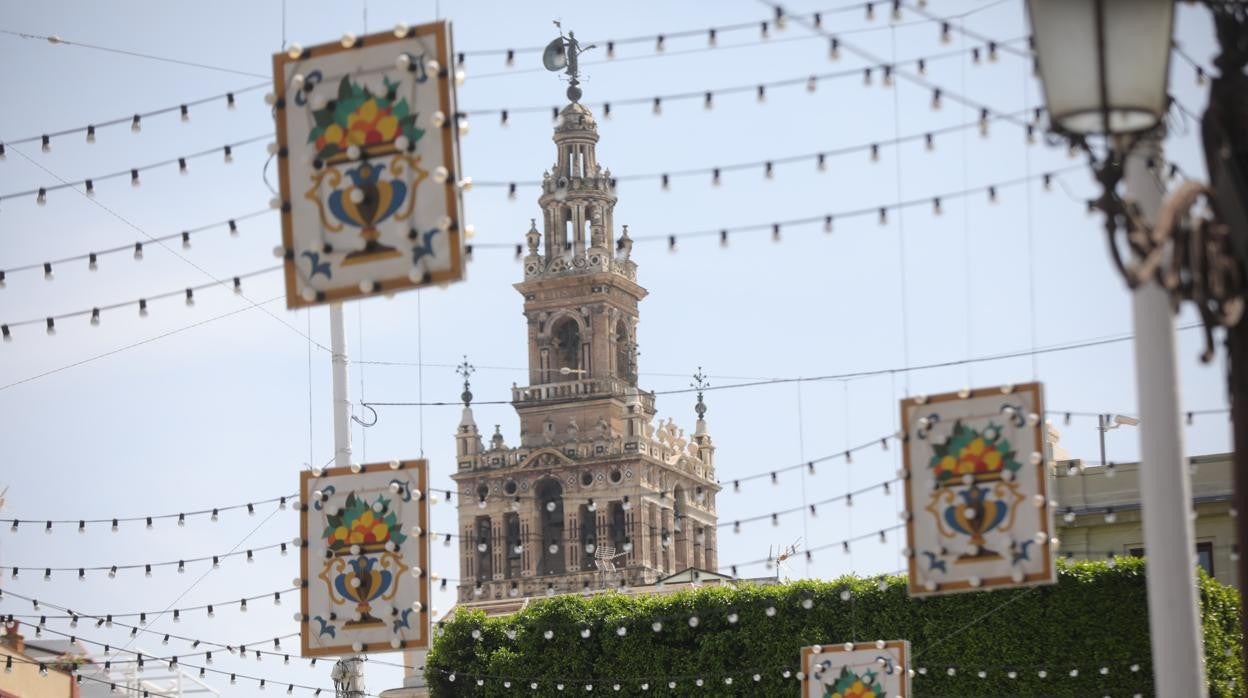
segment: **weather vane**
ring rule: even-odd
[[[466,355],[464,355],[464,361],[456,367],[455,372],[464,377],[464,389],[461,398],[464,403],[465,407],[469,406],[473,396],[470,390],[470,376],[476,371],[475,367],[468,362]]]
[[[702,372],[702,367],[699,366],[696,373],[692,377],[694,382],[690,383],[690,387],[697,389],[697,402],[695,406],[695,412],[697,413],[699,420],[703,419],[707,409],[703,401],[703,391],[711,386],[707,380],[707,376]]]
[[[583,48],[575,38],[574,32],[570,31],[564,37],[560,20],[554,20],[554,24],[559,30],[560,36],[550,42],[543,52],[543,64],[546,69],[553,72],[565,71],[569,77],[569,86],[566,93],[570,101],[577,103],[583,94],[579,86],[579,75],[578,58],[580,54],[596,47],[592,44]]]

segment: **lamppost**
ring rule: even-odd
[[[1248,83],[1243,71],[1248,58],[1248,5],[1242,0],[1205,0],[1214,18],[1221,50],[1201,131],[1210,185],[1184,183],[1162,203],[1155,181],[1151,192],[1139,172],[1139,157],[1152,158],[1170,99],[1166,90],[1174,10],[1174,0],[1028,0],[1038,66],[1053,132],[1087,153],[1103,192],[1093,205],[1105,214],[1105,227],[1113,261],[1133,292],[1136,333],[1137,375],[1141,413],[1141,492],[1149,566],[1148,581],[1151,633],[1157,695],[1204,695],[1196,617],[1190,517],[1190,488],[1179,445],[1171,312],[1185,299],[1195,302],[1205,327],[1206,346],[1201,360],[1212,361],[1214,328],[1226,328],[1235,449],[1236,511],[1248,513],[1248,322],[1239,322],[1244,309],[1248,240]],[[1248,517],[1237,517],[1238,541],[1248,541]],[[1239,580],[1248,583],[1248,557],[1239,557]],[[1125,176],[1129,197],[1125,200],[1116,189]],[[1091,144],[1094,137],[1104,142],[1099,155]],[[1203,198],[1210,216],[1194,208]],[[1247,628],[1248,614],[1240,613]]]

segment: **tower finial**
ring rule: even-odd
[[[692,375],[693,381],[689,386],[697,390],[697,402],[694,408],[699,420],[703,419],[706,412],[707,408],[703,400],[703,391],[711,386],[707,380],[707,376],[702,372],[702,367],[699,366],[696,373]]]
[[[464,359],[462,363],[456,367],[456,373],[464,377],[464,389],[461,395],[461,399],[466,407],[469,407],[473,396],[470,390],[470,376],[476,371],[475,367],[468,362],[466,355],[464,355]]]

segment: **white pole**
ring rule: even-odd
[[[344,315],[341,303],[330,303],[331,358],[334,437],[334,467],[349,467],[352,459],[350,419],[351,405],[348,393],[348,360],[346,344]],[[353,690],[337,693],[351,697],[363,695],[363,681],[362,660],[358,654],[342,658],[335,666],[333,675],[337,684],[340,667],[350,675],[348,679]],[[353,692],[357,680],[359,691]]]
[[[1168,296],[1156,281],[1141,285],[1132,294],[1135,338],[1136,376],[1140,418],[1140,482],[1144,541],[1147,560],[1147,588],[1151,645],[1156,696],[1207,696],[1203,670],[1203,654],[1196,586],[1191,484],[1183,447],[1177,377],[1174,324]],[[1126,162],[1125,180],[1128,199],[1137,203],[1145,222],[1154,225],[1162,198],[1162,186],[1155,172],[1150,172],[1146,162],[1162,163],[1160,138],[1143,139]]]
[[[348,362],[343,311],[340,303],[331,303],[330,307],[333,417],[334,429],[334,463],[336,467],[345,467],[350,465],[352,456],[350,423],[351,405],[348,393]]]

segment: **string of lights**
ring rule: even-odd
[[[774,178],[776,166],[798,163],[814,164],[817,172],[826,172],[828,168],[828,159],[858,153],[869,153],[871,162],[878,161],[882,148],[923,141],[928,152],[936,150],[936,137],[977,127],[985,137],[989,134],[988,123],[1002,118],[1032,113],[1039,110],[1019,110],[1006,115],[987,115],[978,119],[920,133],[916,133],[883,140],[864,142],[829,149],[709,167],[701,167],[675,170],[625,174],[614,174],[612,178],[617,182],[652,180],[659,181],[664,190],[668,189],[672,179],[695,176],[709,176],[713,186],[719,186],[724,173],[743,170],[759,170],[767,180]],[[542,180],[474,181],[474,187],[508,187],[508,199],[515,200],[516,188],[542,186]]]
[[[136,637],[139,633],[161,636],[162,645],[168,645],[170,640],[188,643],[193,651],[203,646],[226,650],[230,654],[238,653],[239,658],[245,658],[251,652],[258,660],[264,656],[274,656],[283,658],[283,662],[289,664],[290,655],[281,651],[280,641],[300,636],[295,633],[264,639],[250,643],[227,644],[148,628],[143,620],[137,625],[115,620],[120,615],[94,615],[78,613],[74,615],[52,616],[34,616],[27,614],[6,614],[7,618],[45,618],[37,624],[26,623],[35,627],[37,632],[42,629],[52,630],[46,627],[46,620],[59,620],[70,619],[70,628],[77,628],[79,620],[94,621],[95,628],[112,628],[117,627],[128,630],[131,637]],[[34,610],[40,610],[44,607],[69,614],[73,612],[66,607],[8,591],[4,595],[32,603]],[[257,645],[266,645],[272,641],[275,650],[255,649]],[[274,597],[274,605],[280,605],[280,597]],[[310,666],[316,666],[316,658],[310,658]],[[207,663],[212,664],[211,654],[206,654]],[[245,612],[247,608],[244,603],[239,609]],[[154,658],[161,662],[169,659]],[[112,649],[106,646],[106,653]],[[116,650],[125,651],[123,647]]]
[[[53,315],[0,324],[0,335],[5,342],[12,341],[14,328],[36,324],[45,325],[47,335],[56,334],[56,322],[77,317],[90,316],[91,325],[100,325],[104,312],[130,306],[136,307],[140,317],[148,317],[150,303],[173,297],[184,297],[186,306],[193,306],[195,302],[195,293],[209,288],[230,287],[235,294],[242,294],[242,280],[272,273],[282,269],[281,264],[233,276],[232,283],[227,281],[212,281],[178,290],[165,292],[133,300],[124,301]],[[135,250],[136,255],[142,256],[142,243],[136,243]]]
[[[115,653],[126,652],[125,648],[106,646],[104,652],[109,658],[102,661],[96,660],[89,663],[99,666],[106,675],[117,667],[132,665],[137,669],[145,663],[159,664],[166,663],[171,667],[186,659],[203,658],[208,665],[214,662],[213,652],[220,652],[220,649],[195,649],[189,652],[161,656],[141,653],[130,659],[117,659]],[[280,650],[282,641],[300,637],[298,632],[289,634],[226,647],[227,653],[233,655],[238,651],[237,657],[246,660],[248,653],[254,653],[255,660],[260,661],[266,656],[275,656],[283,659],[284,664],[289,665],[290,653],[253,649],[258,645],[266,645],[271,642]],[[44,619],[34,623],[25,620],[23,624],[34,628],[35,638],[41,638],[44,632],[61,634],[46,625]],[[10,622],[15,622],[29,618],[41,619],[43,617],[26,614],[10,614],[4,617]],[[164,633],[161,641],[162,645],[168,645],[171,639],[180,639],[169,633]],[[159,631],[143,631],[155,635],[163,635]],[[193,647],[198,648],[202,643],[195,639]],[[69,635],[71,640],[78,640],[77,636]],[[138,635],[137,631],[132,633],[132,637]],[[238,652],[239,648],[243,648],[243,652]]]
[[[706,37],[708,44],[715,45],[725,34],[750,30],[758,31],[762,36],[770,36],[771,28],[782,29],[785,17],[780,16],[778,25],[766,20],[744,22],[700,28],[634,35],[616,39],[603,39],[580,42],[587,45],[592,43],[602,47],[609,57],[613,57],[615,47],[635,44],[648,43],[654,45],[658,52],[666,50],[668,41],[694,37]],[[457,53],[456,62],[462,64],[469,57],[503,56],[507,66],[513,65],[515,57],[522,54],[542,53],[544,46],[474,49]],[[812,20],[822,22],[823,16],[859,11],[875,3],[860,2],[852,4],[816,10],[807,14]]]
[[[1063,423],[1068,426],[1072,423],[1073,418],[1093,418],[1104,417],[1108,418],[1121,413],[1109,412],[1089,412],[1050,410],[1045,414],[1054,415],[1062,415]],[[1212,408],[1210,409],[1191,410],[1185,412],[1185,421],[1188,426],[1193,425],[1197,416],[1208,415],[1220,415],[1229,414],[1230,408]]]
[[[235,293],[252,308],[257,309],[271,319],[315,346],[328,353],[329,349],[283,318],[264,307],[264,303],[256,302],[243,292],[237,278],[234,283]],[[132,221],[85,192],[77,192],[87,201],[140,234],[149,241],[155,241],[155,237]],[[172,248],[167,243],[157,241],[156,244],[178,259],[218,284],[223,286],[228,285],[228,281],[209,271]],[[71,183],[43,164],[36,161],[15,147],[14,152],[27,161],[63,184]],[[0,387],[0,390],[63,370],[59,368]],[[193,289],[188,289],[186,293],[188,305],[193,303]],[[140,302],[140,317],[146,311],[145,303]],[[275,199],[270,201],[271,207],[280,202]],[[141,253],[141,249],[135,249],[136,253]],[[52,326],[47,329],[52,333]],[[169,336],[169,332],[162,336]],[[93,360],[99,356],[87,360]]]
[[[900,64],[891,64],[870,52],[850,42],[833,32],[829,32],[823,25],[814,23],[800,15],[793,15],[795,20],[809,29],[826,37],[830,43],[830,48],[834,56],[843,48],[873,65],[885,65],[889,66],[885,77],[891,79],[893,75],[932,92],[933,106],[939,104],[942,96],[962,105],[981,111],[985,109],[990,111],[999,112],[965,95],[947,89],[928,80],[923,69],[912,72],[906,69]],[[758,0],[763,4],[771,7],[778,16],[786,15],[783,7],[773,0]],[[1029,124],[1009,119],[1024,128]]]
[[[314,695],[320,695],[324,690],[333,691],[303,684],[277,680],[271,677],[259,676],[219,669],[204,665],[192,664],[181,661],[175,655],[166,662],[170,670],[181,668],[198,670],[201,679],[210,674],[229,677],[230,685],[236,685],[240,679],[256,683],[260,691],[269,686],[278,688],[287,687],[287,693],[291,694],[297,689],[312,691]],[[107,651],[115,651],[135,656],[135,670],[141,672],[144,665],[149,659],[155,659],[138,651],[115,647],[110,644],[76,635],[45,628],[42,632],[47,632],[82,643],[103,648]],[[380,698],[370,693],[365,695],[375,698]],[[275,638],[275,642],[281,643]]]
[[[933,62],[980,52],[984,47],[972,47],[905,59],[901,62],[874,61],[864,66],[823,73],[814,73],[788,78],[715,88],[601,101],[599,112],[604,119],[612,118],[620,106],[649,105],[652,115],[661,115],[664,104],[694,100],[701,101],[705,110],[712,110],[717,97],[743,93],[754,94],[758,102],[765,102],[768,90],[801,86],[810,92],[816,92],[819,82],[850,77],[862,77],[864,86],[874,85],[877,78],[884,87],[891,87],[893,74],[899,64],[912,64],[919,73],[926,73],[928,65]],[[497,116],[500,125],[507,126],[514,115],[546,113],[553,119],[558,119],[560,106],[550,104],[503,107],[484,107],[463,110],[457,113],[461,119],[476,116]],[[967,102],[970,106],[991,113],[998,112],[985,104]],[[834,44],[830,52],[833,59],[839,58],[839,44]],[[1024,37],[1007,40],[1006,44],[1024,43],[1028,40]],[[933,100],[933,109],[940,109],[940,99]]]
[[[275,211],[270,206],[226,219],[182,230],[178,232],[152,238],[148,240],[107,248],[98,249],[92,252],[54,259],[43,262],[22,265],[0,270],[0,289],[6,288],[6,276],[19,272],[42,270],[45,280],[53,280],[56,268],[74,262],[87,261],[89,271],[97,271],[100,258],[119,253],[141,250],[144,242],[163,242],[180,240],[184,249],[190,249],[192,236],[203,232],[220,228],[228,230],[231,236],[237,236],[241,233],[239,223]],[[132,256],[137,261],[142,261],[143,255]]]
[[[888,534],[905,528],[904,522],[808,548],[799,552],[807,562],[813,562],[815,553],[838,549],[843,554],[849,554],[854,544],[866,541],[874,541],[880,544],[888,544]],[[768,557],[719,565],[720,569],[727,568],[733,577],[737,577],[740,569],[762,565],[771,571],[788,558],[771,552]],[[588,580],[582,582],[578,590],[572,581],[547,581],[544,592],[547,597],[562,593],[574,593],[591,594],[594,588]],[[597,590],[617,589],[626,592],[630,587],[627,577],[622,575],[610,584],[606,578],[598,578]],[[448,590],[448,584],[475,583],[479,589],[482,580],[463,580],[431,574],[429,579],[440,582],[440,590]],[[521,595],[520,583],[530,584],[535,580],[511,580],[508,596],[515,598]],[[700,573],[694,571],[694,584],[698,583]],[[450,537],[445,537],[443,545],[450,546]],[[880,579],[880,585],[887,585],[887,579]],[[662,588],[664,584],[658,583],[655,588]]]
[[[62,129],[0,142],[0,155],[4,154],[4,146],[40,142],[43,152],[51,152],[53,139],[80,133],[85,134],[85,142],[89,144],[96,143],[97,130],[129,123],[132,133],[142,133],[142,124],[149,122],[151,118],[171,114],[178,114],[183,123],[191,122],[190,108],[223,100],[228,110],[235,110],[237,96],[272,86],[270,81],[252,84],[226,92],[144,112],[135,112],[130,115],[93,122],[87,125]]]
[[[952,41],[952,33],[957,33],[975,41],[987,44],[986,58],[991,62],[995,62],[998,57],[998,49],[1020,58],[1032,60],[1033,54],[1030,35],[1027,38],[1027,50],[1021,50],[983,34],[967,28],[961,23],[954,24],[951,20],[961,17],[940,17],[917,4],[903,1],[902,6],[918,14],[931,22],[940,22],[940,42],[946,45]],[[973,56],[976,63],[981,61],[978,53]]]
[[[42,570],[44,581],[50,581],[54,573],[61,573],[65,572],[76,573],[79,580],[85,580],[87,572],[106,572],[110,579],[115,577],[119,571],[143,570],[146,576],[150,577],[154,568],[175,567],[179,573],[185,572],[188,564],[210,562],[215,570],[224,559],[245,556],[247,562],[254,562],[254,553],[278,549],[283,556],[287,555],[289,545],[287,541],[228,553],[157,562],[70,567],[60,567],[25,565],[10,565],[12,580],[18,580],[22,568],[37,573]]]
[[[47,203],[47,196],[49,192],[81,186],[86,195],[93,196],[97,182],[123,177],[129,177],[132,186],[137,187],[141,184],[140,174],[153,169],[176,165],[183,176],[189,173],[189,161],[213,155],[221,155],[225,164],[232,163],[235,149],[263,141],[272,141],[272,133],[267,133],[226,144],[220,147],[203,150],[174,158],[87,178],[80,182],[66,181],[0,195],[0,201],[25,197],[35,195],[36,203],[42,206]],[[270,150],[275,150],[271,143]]]
[[[31,382],[100,360],[192,329],[249,311],[257,307],[276,302],[285,298],[284,293],[258,302],[256,304],[238,308],[185,325],[109,350],[102,352],[65,364],[0,385],[1,391]]]
[[[623,174],[613,177],[617,182],[656,180],[663,182],[666,190],[669,178],[711,175],[713,185],[719,185],[722,173],[750,169],[761,169],[767,178],[773,178],[775,166],[807,161],[814,162],[818,171],[826,171],[828,158],[870,151],[872,161],[877,161],[881,148],[922,140],[929,151],[935,148],[935,137],[977,126],[986,136],[987,126],[982,114],[980,119],[929,131],[880,141],[858,143],[827,150],[713,167],[703,167],[663,172]],[[95,270],[98,257],[138,249],[134,243],[38,263],[32,263],[0,270],[0,288],[4,287],[6,276],[16,272],[42,270],[46,279],[53,280],[55,267],[68,263],[87,260],[90,269]],[[191,235],[226,225],[232,236],[238,234],[238,222],[272,212],[272,207],[250,212],[239,216],[155,238],[156,242],[181,240],[184,249],[191,248]],[[517,187],[540,186],[539,180],[519,181],[500,181],[476,181],[473,186],[490,187],[507,187],[509,199],[514,199]],[[1017,116],[1031,111],[1016,111],[1008,116]],[[987,121],[999,119],[998,115],[987,115]]]
[[[714,690],[711,685],[733,686],[735,681],[747,685],[775,676],[800,683],[806,679],[799,659],[789,664],[763,669],[737,669],[731,672],[670,675],[661,674],[623,677],[564,677],[492,675],[437,668],[433,669],[453,683],[463,678],[481,688],[489,684],[495,687],[536,690],[553,688],[558,692],[576,686],[592,692],[596,687],[617,692],[635,688],[644,692],[693,687]],[[1059,682],[1063,679],[1076,679],[1082,675],[1097,675],[1106,676],[1140,672],[1147,664],[1140,661],[1126,660],[1086,661],[1071,662],[1064,660],[1026,666],[1014,665],[944,664],[919,666],[908,670],[910,677],[942,674],[952,677],[961,674],[974,676],[980,679],[1003,678],[1015,680],[1028,675]],[[876,642],[844,642],[845,647],[883,647],[883,639]],[[878,666],[878,660],[860,666]]]
[[[881,63],[876,66],[746,85],[740,85],[704,91],[694,91],[655,96],[629,98],[603,103],[602,112],[605,118],[611,118],[612,105],[619,106],[650,104],[653,113],[660,114],[663,102],[700,99],[708,110],[713,106],[714,97],[747,92],[756,94],[758,101],[765,101],[767,89],[804,85],[807,91],[816,92],[818,81],[863,75],[865,84],[872,84],[874,71],[881,72],[884,85],[891,85],[893,65]],[[221,153],[226,163],[233,162],[233,149],[271,138],[271,134],[262,134],[218,148],[87,178],[81,182],[87,193],[93,193],[97,182],[128,176],[133,186],[139,186],[142,172],[176,164],[183,175],[189,172],[189,160]],[[461,131],[467,130],[467,117],[474,115],[497,115],[505,126],[511,115],[549,111],[554,119],[558,117],[559,107],[523,106],[459,111],[457,117]],[[34,195],[38,204],[45,205],[49,192],[78,185],[72,182],[48,185],[0,195],[0,201]],[[1001,114],[985,105],[973,104],[980,113],[979,126],[986,133],[989,120],[1000,119],[1015,122],[1019,114]],[[953,51],[912,60],[920,72],[925,72],[928,62],[980,51],[978,47]],[[44,136],[44,151],[50,150],[50,136]],[[132,128],[142,123],[138,114],[133,117]],[[933,109],[939,109],[940,98],[933,98]],[[1035,125],[1023,124],[1033,136]],[[1025,39],[1013,39],[1001,43],[1015,43]],[[3,147],[0,143],[0,158],[4,157]],[[34,140],[28,138],[11,144]]]
[[[888,213],[919,206],[930,207],[934,215],[942,215],[944,202],[983,194],[989,203],[997,203],[1002,189],[1038,180],[1043,181],[1047,190],[1065,173],[1078,169],[1083,169],[1083,165],[1072,165],[1052,171],[1000,181],[995,183],[906,200],[809,216],[777,220],[769,223],[753,223],[676,233],[640,235],[630,239],[635,243],[666,241],[670,251],[677,251],[679,240],[704,237],[718,237],[721,245],[728,245],[730,233],[770,231],[774,241],[780,242],[784,227],[798,227],[819,224],[826,233],[833,233],[835,223],[840,220],[868,216],[876,216],[880,225],[888,225]],[[523,244],[479,243],[468,246],[470,251],[478,249],[514,249],[519,259],[523,256]]]
[[[593,554],[598,536],[596,531],[591,535],[582,530],[579,535],[573,531],[566,531],[559,540],[538,533],[522,534],[517,536],[483,535],[463,535],[452,533],[429,531],[431,537],[443,539],[444,544],[453,539],[465,539],[476,540],[478,552],[486,552],[490,549],[493,537],[507,538],[507,548],[514,547],[516,552],[523,552],[526,543],[534,540],[546,544],[551,554],[559,552],[559,542],[575,543],[579,540],[584,547],[586,554]],[[801,506],[717,523],[713,526],[720,529],[729,527],[738,535],[743,524],[768,521],[774,526],[780,526],[780,517],[795,513],[806,513],[813,518],[818,516],[818,507],[843,501],[846,507],[852,507],[853,497],[880,491],[885,495],[891,494],[891,486],[902,480],[894,478]],[[625,553],[633,551],[632,537],[638,528],[642,529],[642,535],[659,535],[661,546],[666,549],[676,535],[683,531],[683,520],[688,519],[695,525],[700,522],[688,514],[676,514],[673,524],[674,528],[670,530],[664,525],[651,524],[641,519],[625,526],[623,549]],[[698,529],[692,536],[699,544],[705,543],[705,534]]]
[[[701,389],[708,392],[719,390],[732,390],[753,387],[797,383],[810,383],[849,380],[892,375],[932,369],[962,366],[970,364],[1028,357],[1109,345],[1131,341],[1135,335],[1128,333],[1029,349],[909,366],[873,369],[835,374],[795,377],[770,378],[709,386]],[[437,406],[462,407],[461,401],[402,402],[375,402],[369,401],[360,403],[371,407],[392,406],[408,407],[415,406]],[[682,394],[697,392],[696,388],[650,391],[654,396]],[[512,400],[474,401],[473,405],[512,405]],[[1199,323],[1176,326],[1176,331],[1187,331],[1203,328]]]
[[[41,618],[45,620],[71,620],[71,627],[77,627],[77,623],[81,618],[98,619],[97,627],[104,625],[111,627],[114,619],[137,618],[140,625],[147,625],[149,615],[156,616],[158,612],[141,611],[135,612],[90,613],[76,612],[70,608],[64,608],[64,615],[15,616],[21,618]],[[276,606],[281,604],[281,595],[299,591],[299,587],[287,588],[234,600],[175,608],[180,618],[194,611],[205,611],[207,617],[214,618],[216,609],[239,605],[242,610],[246,610],[246,603],[271,598]],[[32,602],[35,611],[40,610],[42,605],[37,599],[25,597],[10,591],[2,591],[0,595],[1,601],[6,595]],[[56,610],[63,610],[58,607],[50,606]]]
[[[4,146],[40,142],[45,152],[51,149],[52,139],[80,133],[85,134],[87,143],[95,143],[97,129],[130,123],[132,132],[140,133],[143,120],[167,114],[178,114],[183,122],[190,122],[190,108],[224,100],[228,109],[236,108],[236,96],[268,87],[272,84],[268,81],[251,84],[229,91],[147,111],[137,111],[127,115],[94,122],[87,125],[46,132],[0,142],[0,159],[4,159]],[[603,40],[598,43],[607,48],[608,60],[615,58],[614,47],[640,43],[651,43],[666,48],[666,41],[706,35],[709,48],[716,48],[721,37],[734,32],[757,29],[762,39],[758,44],[768,43],[771,36],[771,24],[767,19],[694,30],[684,30],[628,37],[616,40]],[[536,47],[513,49],[482,49],[459,52],[455,60],[461,69],[469,56],[506,56],[506,66],[511,67],[517,54],[540,53],[545,47]],[[106,50],[115,50],[65,40],[56,37],[4,31],[10,34],[57,43]],[[851,7],[830,8],[805,14],[820,24],[824,15],[863,9],[867,3],[860,3]],[[987,7],[982,7],[948,18],[925,13],[924,20],[904,23],[902,26],[954,19],[981,11]],[[980,41],[998,46],[1003,45],[984,36]],[[126,52],[130,54],[164,61],[166,58]],[[775,29],[783,29],[785,15],[781,15]],[[869,27],[864,31],[877,31],[887,27]],[[864,30],[850,30],[841,33],[849,34]],[[663,50],[658,55],[674,55]],[[804,36],[795,38],[803,40],[814,38]]]
[[[770,230],[774,241],[780,241],[782,227],[802,226],[821,223],[825,232],[831,232],[835,220],[877,214],[881,225],[887,224],[889,210],[896,211],[921,205],[931,205],[936,216],[941,212],[942,202],[981,194],[986,195],[989,203],[997,203],[1001,189],[1020,185],[1035,180],[1043,180],[1047,189],[1062,173],[1083,167],[1076,165],[1051,172],[1005,180],[992,184],[944,193],[931,197],[918,198],[865,208],[851,209],[834,213],[781,220],[770,223],[753,223],[714,229],[699,230],[663,235],[643,235],[632,239],[636,242],[667,241],[669,250],[675,251],[679,239],[718,236],[722,246],[727,244],[730,233]],[[184,296],[188,305],[194,305],[194,292],[217,286],[229,286],[228,281],[215,280],[209,283],[148,297],[54,315],[0,324],[0,335],[6,341],[12,341],[12,329],[29,325],[44,324],[48,335],[55,334],[55,321],[82,316],[91,316],[93,324],[99,324],[102,311],[137,305],[141,316],[146,316],[148,300],[157,300],[174,296]],[[283,268],[279,265],[233,277],[233,290],[241,294],[241,280],[276,271]],[[508,243],[489,243],[482,245],[467,245],[467,252],[470,256],[475,248],[492,249],[511,248]],[[366,402],[361,404],[373,406],[392,406],[405,403]],[[142,243],[136,243],[134,250],[135,256],[142,256]],[[497,401],[483,404],[510,404],[510,401]],[[522,245],[516,245],[517,254],[522,254]],[[374,285],[374,291],[381,291],[379,285]]]
[[[1177,56],[1191,67],[1194,71],[1194,78],[1197,86],[1205,86],[1209,78],[1209,74],[1207,70],[1200,62],[1195,59],[1176,41],[1172,40],[1172,53]]]
[[[54,661],[50,663],[8,654],[5,661],[4,673],[11,673],[15,664],[38,666],[38,671],[41,677],[48,677],[50,670],[71,674],[76,684],[80,685],[85,681],[101,684],[108,687],[110,693],[116,693],[127,687],[107,678],[102,678],[82,673],[83,665],[75,663],[71,665],[68,672],[62,667],[66,666]],[[180,698],[179,695],[163,692],[153,689],[144,688],[129,691],[134,695],[140,695],[144,698]]]
[[[47,533],[52,533],[54,525],[76,525],[79,533],[86,533],[88,525],[105,524],[110,525],[113,533],[119,532],[121,523],[144,522],[148,530],[152,529],[156,521],[176,519],[179,527],[184,526],[188,519],[201,516],[209,517],[211,521],[217,522],[221,513],[246,509],[249,515],[254,515],[256,506],[273,503],[279,503],[279,509],[286,509],[288,500],[293,499],[298,495],[292,494],[245,503],[173,513],[133,516],[123,516],[104,518],[58,519],[25,519],[12,516],[10,530],[15,533],[19,531],[20,524],[27,523],[43,529]]]

